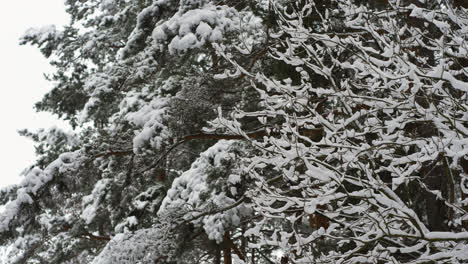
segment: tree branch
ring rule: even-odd
[[[90,233],[84,233],[86,234],[81,234],[81,236],[80,237],[92,240],[103,241],[110,241],[111,239],[110,237],[104,236],[97,236]]]
[[[264,136],[280,134],[276,132],[269,132],[264,129],[259,130],[253,131],[246,133],[246,136],[241,135],[229,134],[218,134],[202,133],[185,136],[180,139],[166,150],[153,164],[143,170],[143,171],[147,171],[154,168],[158,166],[161,161],[172,151],[180,145],[193,140],[207,140],[211,139],[216,140],[235,140],[256,139],[260,138]],[[321,128],[314,128],[310,129],[300,128],[299,133],[311,138],[317,137],[323,135],[325,129]]]
[[[122,156],[129,155],[133,154],[133,150],[131,149],[127,149],[125,150],[121,150],[113,151],[111,150],[107,152],[103,152],[95,155],[94,158],[94,159],[101,158],[101,157],[106,158],[110,156]]]
[[[258,253],[266,260],[270,263],[273,264],[275,264],[275,262],[270,259],[264,254],[260,251],[262,250],[257,250]]]
[[[209,215],[220,213],[231,209],[236,207],[242,203],[245,199],[245,196],[243,196],[237,201],[231,205],[230,205],[226,207],[215,210],[213,210],[206,212],[200,214],[189,219],[184,221],[177,226],[177,228],[184,224],[190,223],[191,222],[202,217]]]
[[[153,164],[146,168],[140,171],[140,173],[147,171],[154,168],[158,166],[162,160],[163,160],[176,148],[180,145],[193,140],[235,140],[256,139],[260,138],[264,136],[273,135],[278,135],[278,132],[269,132],[263,128],[259,130],[253,131],[246,133],[246,136],[233,134],[219,134],[203,133],[188,135],[181,138],[175,143],[166,150]],[[121,150],[105,152],[100,153],[94,156],[94,160],[101,157],[105,158],[111,156],[122,156],[135,154],[132,149],[125,149]],[[324,128],[314,128],[308,129],[304,128],[300,128],[298,132],[306,137],[311,138],[322,136],[324,132]]]

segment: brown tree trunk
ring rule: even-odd
[[[224,264],[232,264],[231,247],[229,241],[231,240],[230,238],[230,234],[227,230],[224,234],[224,240],[225,240],[223,252],[224,256]]]
[[[230,237],[229,232],[227,238],[226,236],[226,232],[225,234],[225,240],[226,246],[233,250],[236,255],[242,260],[244,261],[246,260],[245,257],[244,253],[239,250],[239,249],[234,243]]]

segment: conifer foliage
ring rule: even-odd
[[[203,0],[90,0],[86,1],[66,0],[66,6],[72,22],[65,28],[46,27],[27,31],[20,43],[36,45],[57,70],[49,77],[54,86],[36,106],[37,110],[55,112],[76,128],[73,134],[54,129],[20,132],[36,141],[38,162],[26,171],[20,184],[1,190],[0,238],[7,263],[405,263],[467,263],[468,254],[468,6],[461,1],[441,0],[311,0],[289,1],[281,0],[225,1]]]

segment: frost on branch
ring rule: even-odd
[[[12,221],[17,220],[22,220],[17,216],[24,207],[32,204],[35,202],[32,197],[34,197],[40,189],[58,175],[63,174],[76,169],[77,165],[71,161],[79,158],[79,151],[72,153],[64,153],[55,161],[50,164],[43,170],[36,168],[32,168],[26,173],[24,178],[17,188],[15,198],[11,200],[6,204],[0,217],[0,231],[3,232],[9,230]]]
[[[26,31],[26,33],[21,37],[20,44],[24,44],[28,42],[39,47],[40,47],[41,51],[45,57],[49,57],[54,49],[56,49],[58,44],[63,36],[63,32],[57,30],[54,25],[48,25],[50,26],[45,26],[41,28],[32,28]]]
[[[66,0],[67,11],[72,15],[71,23],[60,32],[53,30],[31,31],[22,41],[47,48],[45,53],[57,71],[48,77],[56,85],[35,108],[59,115],[82,129],[73,136],[54,130],[23,134],[37,139],[41,155],[37,168],[29,170],[22,185],[0,191],[1,202],[7,204],[1,218],[1,244],[9,246],[11,263],[272,263],[280,253],[280,263],[467,263],[468,194],[467,101],[467,14],[461,1],[378,0],[287,1],[137,0]],[[210,128],[202,130],[217,115]]]
[[[465,10],[449,8],[442,3],[424,4],[418,1],[391,1],[359,5],[351,1],[333,1],[328,5],[318,6],[315,1],[286,4],[279,1],[273,6],[281,28],[273,37],[274,45],[267,54],[291,73],[287,78],[259,70],[240,68],[242,64],[226,54],[236,68],[250,78],[261,99],[261,111],[237,111],[228,120],[221,117],[212,123],[245,137],[244,120],[256,118],[271,131],[270,135],[251,142],[261,154],[251,158],[247,171],[256,181],[255,209],[266,217],[248,232],[258,239],[257,247],[277,247],[296,263],[311,262],[338,263],[435,261],[439,263],[458,263],[466,261],[467,240],[466,171],[463,167],[468,152],[466,119],[468,78],[466,61],[468,21]],[[311,138],[304,130],[322,128],[324,132],[321,138]],[[277,230],[278,219],[286,219],[286,227]]]
[[[166,260],[168,256],[174,255],[175,247],[174,239],[175,239],[177,235],[169,233],[169,227],[165,224],[157,224],[159,225],[146,229],[141,229],[135,232],[128,232],[119,234],[112,238],[112,239],[95,259],[90,263],[95,264],[107,264],[118,263],[122,264],[145,263],[152,263]]]
[[[232,227],[239,225],[242,218],[247,216],[252,213],[248,205],[242,204],[229,208],[236,204],[242,194],[242,189],[239,189],[242,184],[242,180],[238,170],[239,165],[237,160],[239,159],[243,148],[239,142],[221,140],[200,155],[200,156],[192,165],[190,169],[186,171],[174,181],[165,198],[158,213],[159,217],[169,218],[173,218],[185,224],[192,224],[198,227],[202,227],[210,240],[215,240],[219,243],[222,242],[224,233]]]

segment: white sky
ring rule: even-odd
[[[0,187],[20,181],[19,175],[24,168],[33,163],[34,159],[34,150],[32,141],[18,135],[17,130],[27,128],[34,131],[42,127],[47,128],[52,126],[58,121],[47,113],[36,113],[33,109],[33,105],[51,88],[51,84],[44,80],[43,73],[51,72],[51,68],[37,48],[29,46],[18,46],[18,39],[28,28],[54,24],[59,26],[67,23],[68,19],[63,4],[64,0],[15,0],[3,2],[0,11],[0,87],[2,91],[0,98],[0,168]]]

